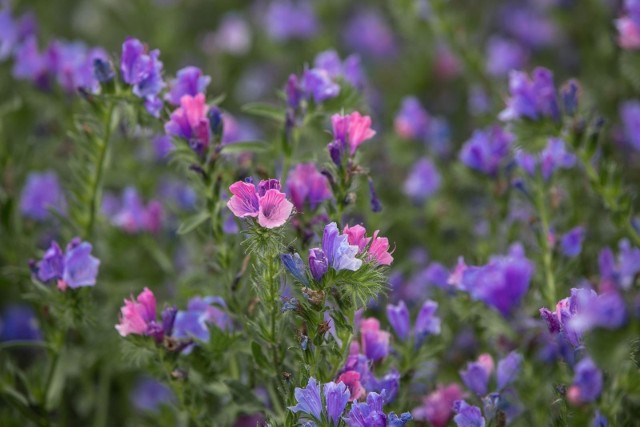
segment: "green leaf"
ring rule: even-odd
[[[255,103],[250,103],[243,106],[242,109],[246,113],[270,119],[275,121],[279,123],[284,123],[285,119],[285,112],[282,108],[268,103],[257,102]]]
[[[64,352],[61,352],[57,358],[53,367],[53,373],[46,391],[46,410],[53,410],[59,406],[63,391],[65,386],[66,378],[65,366],[66,358]]]
[[[229,143],[223,146],[222,145],[221,153],[226,154],[235,154],[249,152],[265,152],[269,150],[270,146],[266,142],[262,141],[241,141],[239,142]]]
[[[260,346],[256,341],[252,341],[251,348],[253,356],[256,362],[259,366],[263,368],[267,368],[269,367],[269,363],[265,355],[264,355]]]
[[[177,235],[184,235],[189,233],[206,221],[210,218],[209,212],[204,211],[196,214],[186,219],[179,227],[177,231]]]

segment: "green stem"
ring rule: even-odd
[[[100,203],[101,188],[106,160],[110,144],[113,116],[115,108],[115,103],[111,100],[108,105],[103,124],[104,132],[104,136],[100,146],[100,150],[96,166],[95,175],[92,185],[89,218],[85,232],[85,238],[90,238],[93,232],[95,221]]]
[[[546,286],[543,291],[546,295],[549,304],[552,306],[557,302],[556,295],[556,289],[555,278],[553,270],[553,248],[550,247],[548,239],[550,230],[549,217],[545,198],[544,183],[540,183],[536,196],[536,203],[541,223],[541,231],[540,242],[542,250],[542,258],[543,262]]]

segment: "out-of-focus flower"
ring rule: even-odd
[[[514,136],[499,126],[493,126],[487,129],[474,131],[472,137],[463,146],[459,156],[461,161],[466,165],[471,168],[491,176],[495,176],[500,168],[504,163],[508,155],[510,147],[514,140]]]
[[[463,400],[459,400],[453,403],[453,408],[456,413],[453,419],[458,427],[484,427],[486,424],[479,407],[469,405]]]
[[[30,306],[14,304],[4,308],[0,315],[0,342],[11,341],[38,341],[42,339],[42,335],[37,318]]]
[[[192,66],[188,66],[178,71],[175,79],[169,83],[169,92],[165,95],[165,99],[171,104],[176,106],[181,105],[182,96],[188,95],[194,97],[199,93],[204,94],[211,80],[211,77],[204,75],[199,68]]]
[[[311,211],[315,210],[318,205],[323,201],[331,199],[333,197],[328,180],[323,174],[319,172],[313,163],[300,163],[289,173],[287,181],[287,187],[288,193],[294,205],[299,212],[303,212],[306,203]]]
[[[394,34],[385,21],[382,15],[375,9],[359,10],[350,20],[345,27],[343,34],[343,39],[346,46],[353,50],[369,56],[382,59],[395,55],[397,48],[396,42]]]
[[[498,362],[496,375],[497,379],[497,387],[498,391],[502,391],[510,384],[514,382],[519,374],[523,360],[522,355],[514,351],[512,351],[505,357]]]
[[[425,157],[417,161],[413,166],[407,178],[404,183],[404,192],[413,200],[418,203],[423,203],[437,192],[441,184],[441,178],[437,169],[431,160]]]
[[[627,142],[636,150],[640,150],[640,101],[634,100],[632,101],[628,101],[622,104],[620,108],[620,115],[622,122],[624,134]]]
[[[226,312],[226,305],[222,297],[209,296],[205,297],[195,297],[190,300],[187,306],[187,310],[181,310],[176,313],[172,336],[177,339],[192,338],[196,338],[201,341],[208,342],[210,335],[209,325],[213,325],[223,331],[228,330],[231,326],[231,320],[229,316]]]
[[[123,43],[122,49],[121,64],[120,68],[123,81],[133,87],[133,93],[137,96],[145,100],[145,105],[150,114],[159,118],[159,113],[162,106],[162,102],[158,96],[160,92],[165,86],[162,76],[162,71],[163,65],[159,58],[160,53],[158,49],[148,52],[147,48],[139,39],[129,38]]]
[[[622,49],[635,50],[640,48],[640,4],[635,0],[624,0],[624,9],[625,15],[615,21],[615,24],[618,31],[618,44]]]
[[[568,257],[573,258],[578,256],[582,250],[582,245],[585,235],[585,227],[579,226],[572,229],[562,236],[560,246],[563,254]]]
[[[546,322],[551,333],[560,333],[574,347],[581,345],[583,333],[597,327],[609,329],[617,329],[626,323],[627,317],[627,312],[624,301],[620,295],[614,291],[598,295],[593,290],[572,288],[571,296],[562,300],[557,303],[555,313],[545,308],[540,308],[540,314]]]
[[[431,120],[429,113],[424,109],[417,97],[410,96],[403,98],[400,109],[396,115],[394,121],[394,127],[397,134],[404,139],[425,140],[429,137],[429,127]]]
[[[50,84],[47,66],[47,59],[45,54],[39,51],[37,40],[35,36],[30,36],[15,49],[13,70],[12,71],[13,77],[19,80],[31,80],[37,87],[45,89],[49,88]]]
[[[60,86],[68,93],[74,93],[80,88],[92,92],[97,92],[99,84],[93,72],[93,65],[95,60],[99,59],[104,61],[108,60],[106,52],[100,48],[94,48],[90,49],[81,42],[66,42],[57,40],[51,43],[48,48],[46,55],[47,59],[47,70],[57,81]]]
[[[146,206],[135,188],[128,187],[124,190],[121,203],[114,201],[109,204],[107,214],[114,225],[122,229],[128,233],[148,232],[153,233],[160,231],[162,225],[164,212],[162,205],[157,200],[151,200]]]
[[[567,391],[567,398],[572,404],[577,405],[595,401],[599,396],[602,390],[603,382],[603,377],[602,373],[595,364],[589,357],[585,357],[574,367],[574,378],[572,384]]]
[[[32,13],[26,13],[18,18],[14,17],[8,3],[3,3],[0,13],[0,61],[3,61],[13,54],[16,47],[22,44],[24,40],[34,35],[36,31],[36,23]]]
[[[515,157],[517,165],[531,176],[535,175],[537,165],[539,164],[541,173],[545,181],[548,181],[556,170],[561,168],[566,169],[573,167],[576,162],[576,156],[566,150],[565,143],[562,139],[556,138],[549,138],[547,145],[537,156],[525,152],[521,150],[517,152]]]
[[[626,238],[619,242],[619,251],[617,263],[611,250],[608,248],[603,249],[599,255],[599,267],[601,279],[599,288],[603,291],[609,291],[621,288],[626,290],[632,285],[638,272],[640,272],[640,249],[632,246]]]
[[[553,78],[553,73],[548,69],[541,67],[537,67],[533,71],[530,79],[526,72],[518,71],[511,71],[509,74],[509,85],[510,97],[507,102],[507,108],[500,113],[499,118],[504,121],[523,119],[538,120],[542,118],[550,118],[556,121],[560,119],[560,111],[558,103],[556,90]]]
[[[332,79],[342,78],[356,88],[362,90],[366,82],[366,77],[362,67],[360,57],[356,54],[349,55],[343,62],[335,50],[327,50],[316,55],[314,62],[314,68],[326,71]]]
[[[390,333],[385,331],[380,331],[380,323],[376,318],[361,319],[360,326],[361,343],[363,352],[369,360],[377,361],[382,359],[388,355],[389,349],[389,343]]]
[[[204,153],[210,143],[211,137],[210,123],[207,115],[209,108],[206,104],[204,94],[199,93],[194,96],[188,95],[184,95],[180,100],[180,107],[173,111],[171,114],[169,122],[165,123],[165,130],[167,134],[176,137],[181,138],[187,141],[193,150],[200,154]]]
[[[328,71],[318,68],[312,68],[304,71],[301,84],[304,92],[308,98],[312,98],[317,103],[322,103],[322,102],[335,97],[340,93],[340,86],[331,77]]]
[[[136,409],[140,411],[157,413],[161,406],[169,404],[175,401],[176,399],[175,395],[168,386],[150,377],[141,377],[136,382],[130,396],[130,399]]]
[[[409,338],[411,331],[410,315],[405,303],[401,300],[398,305],[394,306],[389,304],[386,309],[388,320],[398,338],[403,341]]]
[[[280,256],[282,262],[286,269],[297,279],[303,284],[308,285],[309,283],[307,276],[306,276],[304,263],[299,254],[297,253],[291,254],[287,253]]]
[[[39,221],[43,221],[52,217],[51,210],[61,215],[66,215],[67,209],[67,204],[56,173],[52,171],[39,173],[33,172],[29,174],[25,186],[22,191],[20,199],[20,212],[27,217]]]
[[[73,289],[80,287],[91,286],[95,286],[100,261],[91,255],[92,247],[90,243],[81,241],[77,236],[69,242],[64,253],[55,241],[51,242],[51,246],[45,253],[41,261],[37,264],[36,273],[36,277],[42,282],[57,281],[58,288],[63,291],[69,287]]]
[[[460,375],[465,386],[474,393],[479,396],[487,395],[489,378],[493,371],[494,367],[493,358],[488,354],[481,354],[477,362],[471,362],[467,364],[466,370],[460,371]]]
[[[540,48],[548,45],[555,41],[557,37],[558,31],[552,22],[533,7],[527,6],[517,6],[510,4],[503,9],[500,21],[506,30],[510,34],[522,43],[532,48]]]
[[[461,288],[469,293],[473,299],[482,301],[499,312],[504,316],[508,316],[521,301],[528,290],[534,267],[533,263],[525,257],[521,244],[513,244],[506,256],[498,256],[492,257],[489,263],[483,266],[477,267],[470,266],[465,269],[462,275]]]
[[[223,17],[213,38],[215,49],[221,51],[238,56],[246,54],[251,49],[251,39],[252,35],[251,28],[245,19],[241,15],[234,13],[228,13]],[[206,49],[208,53],[213,53],[210,49]]]
[[[315,281],[320,282],[328,270],[329,262],[323,250],[319,248],[314,248],[309,251],[309,266],[312,276]]]
[[[435,314],[438,307],[438,303],[431,300],[426,300],[423,304],[418,314],[414,327],[415,345],[419,347],[428,335],[435,335],[440,334],[441,328],[441,319]]]
[[[349,401],[356,401],[360,399],[366,392],[360,381],[361,377],[360,373],[354,370],[346,371],[339,375],[336,381],[339,383],[344,383],[350,392],[350,396]]]
[[[278,0],[271,3],[265,15],[265,23],[267,32],[271,38],[277,41],[285,41],[291,39],[305,39],[313,37],[319,31],[319,26],[313,8],[313,2],[306,0],[300,0],[296,1],[288,0]]]
[[[489,41],[487,47],[487,58],[486,69],[491,75],[499,77],[505,76],[513,70],[520,70],[525,67],[528,60],[528,53],[525,48],[516,42],[511,40],[499,37],[492,37]]]
[[[453,414],[453,403],[463,398],[463,392],[461,388],[458,384],[453,383],[446,386],[440,385],[433,392],[422,399],[422,406],[415,408],[412,412],[413,417],[417,420],[422,421],[428,421],[434,427],[446,427]]]

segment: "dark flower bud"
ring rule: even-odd
[[[309,283],[305,271],[304,263],[298,253],[293,254],[287,253],[281,255],[281,260],[286,269],[299,281],[307,286]]]
[[[115,74],[113,66],[110,61],[97,58],[93,61],[93,73],[96,79],[102,84],[111,82],[114,78]]]

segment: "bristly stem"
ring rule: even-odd
[[[93,233],[95,222],[101,199],[101,189],[105,165],[111,138],[113,116],[115,108],[115,101],[109,101],[103,124],[104,134],[101,144],[97,163],[95,166],[95,175],[92,183],[90,204],[89,217],[85,233],[85,238],[89,239]]]

